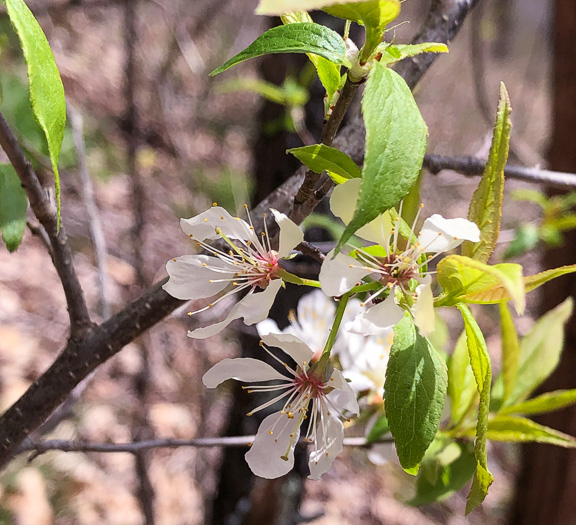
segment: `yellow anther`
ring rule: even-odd
[[[211,303],[207,306],[212,307],[215,305],[212,303]]]
[[[221,216],[220,219],[223,220],[224,220],[224,216]]]
[[[216,206],[218,205],[217,202],[212,202],[214,203],[211,205]]]
[[[204,220],[205,222],[209,222],[208,218],[205,218]]]
[[[249,412],[245,415],[249,417],[253,415],[253,413],[251,412]]]
[[[175,258],[172,259],[174,260],[172,261],[177,262],[177,259]]]
[[[192,312],[188,312],[187,314],[188,316],[192,316],[194,314]]]
[[[204,267],[207,267],[207,264],[206,263],[202,263],[203,268]]]
[[[243,206],[246,210],[248,207],[248,205],[247,204],[243,204]]]
[[[294,416],[292,412],[288,412],[287,417],[290,419],[294,419]]]
[[[269,435],[273,435],[273,431],[271,429],[269,432]]]
[[[195,236],[193,234],[189,234],[189,237],[192,238]]]
[[[215,281],[211,279],[210,278],[209,282],[212,283]]]

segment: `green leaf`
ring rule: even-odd
[[[321,144],[318,144],[296,148],[288,149],[287,152],[292,154],[310,169],[317,173],[321,173],[326,170],[335,183],[340,184],[352,178],[357,178],[361,177],[361,170],[351,158],[346,154],[334,148]]]
[[[340,72],[340,67],[329,60],[315,54],[309,53],[307,55],[315,67],[319,78],[327,93],[330,102],[339,87],[341,79]],[[281,16],[282,21],[285,25],[304,22],[313,23],[312,17],[305,11],[297,11]]]
[[[349,0],[260,0],[258,7],[256,9],[255,13],[261,15],[282,15],[296,11],[307,11],[321,9],[326,6],[345,3],[349,3]]]
[[[380,61],[382,64],[389,65],[393,64],[403,59],[415,56],[424,53],[448,53],[449,51],[448,47],[442,43],[425,43],[410,45],[394,45],[386,43],[383,43],[378,46],[377,51],[382,51],[382,57]]]
[[[522,266],[517,264],[509,263],[494,265],[488,265],[476,260],[467,257],[456,255],[450,255],[441,260],[437,268],[438,272],[437,278],[444,291],[444,295],[437,302],[438,306],[449,306],[459,302],[482,304],[490,304],[502,301],[501,288],[505,289],[508,294],[508,298],[513,300],[516,309],[520,314],[524,311],[525,301],[524,281],[522,277]]]
[[[387,25],[398,17],[401,9],[401,5],[399,0],[371,0],[369,1],[339,4],[324,8],[323,10],[331,15],[361,24],[371,28],[382,29]]]
[[[504,186],[504,169],[507,161],[511,128],[510,114],[511,110],[509,97],[505,85],[501,83],[500,95],[495,126],[488,160],[485,170],[478,187],[474,194],[469,208],[468,219],[476,223],[480,229],[480,241],[476,243],[465,241],[462,247],[462,254],[484,263],[488,261],[496,245],[499,236]]]
[[[510,243],[503,257],[506,260],[522,255],[535,248],[538,244],[540,240],[539,227],[534,224],[521,224],[516,230],[514,239]]]
[[[370,431],[366,437],[366,442],[367,444],[375,442],[380,440],[384,436],[390,432],[389,426],[387,418],[383,413],[377,419],[373,426],[371,427]]]
[[[267,54],[278,53],[310,53],[321,56],[336,64],[349,67],[351,65],[346,57],[346,47],[343,39],[338,33],[322,25],[303,22],[274,27],[258,37],[252,44],[229,60],[223,65],[211,72],[210,76],[217,75],[246,60]]]
[[[427,128],[408,86],[399,75],[376,61],[369,75],[362,102],[362,107],[366,131],[366,147],[362,176],[363,180],[360,190],[356,211],[337,247],[337,252],[355,231],[398,203],[407,193],[418,178],[426,147]]]
[[[537,423],[525,418],[514,416],[504,416],[498,415],[488,422],[488,439],[493,441],[512,442],[534,442],[545,443],[568,448],[576,448],[576,439],[568,435]]]
[[[511,393],[514,386],[519,365],[520,348],[517,335],[509,308],[506,303],[500,303],[502,355],[503,403]]]
[[[535,323],[531,330],[520,342],[520,362],[513,390],[507,400],[507,405],[512,405],[525,398],[543,382],[555,369],[559,362],[564,342],[564,326],[572,314],[573,306],[573,298],[568,298],[558,306],[548,312]]]
[[[468,443],[457,443],[451,442],[448,446],[458,448],[459,454],[451,461],[445,464],[440,457],[434,458],[434,461],[424,462],[416,484],[416,496],[407,502],[409,505],[418,506],[428,504],[434,502],[440,502],[445,500],[463,487],[470,479],[473,475],[476,467],[476,461],[472,450]],[[427,475],[426,469],[433,470],[435,476]]]
[[[415,475],[426,450],[432,442],[437,432],[445,400],[447,385],[447,374],[445,362],[426,339],[417,334],[411,318],[407,316],[394,330],[395,336],[386,373],[385,394],[386,412],[391,432],[394,437],[400,463],[406,472]]]
[[[466,337],[466,332],[463,332],[459,338],[452,354],[448,362],[448,395],[450,399],[451,421],[454,424],[458,424],[468,411],[477,395],[477,389],[472,368],[471,368]]]
[[[560,390],[546,393],[542,395],[521,403],[506,407],[500,410],[498,414],[524,414],[529,415],[546,413],[561,409],[576,403],[576,389],[570,390]]]
[[[27,66],[29,82],[30,98],[35,117],[45,134],[48,145],[49,154],[55,178],[55,186],[57,206],[57,226],[59,229],[61,208],[60,197],[60,180],[58,168],[58,160],[64,135],[66,119],[66,106],[63,85],[51,50],[46,37],[31,11],[27,7],[23,0],[6,0],[6,9],[12,23],[19,37]]]
[[[4,165],[0,164],[0,229],[4,243],[10,252],[14,252],[20,244],[26,227],[27,196],[21,185],[20,179],[11,165]]]
[[[278,86],[269,82],[262,80],[245,77],[239,77],[218,85],[215,90],[218,93],[225,93],[237,91],[247,91],[256,93],[274,103],[287,106],[304,106],[308,101],[309,96],[307,90],[298,85],[293,81],[286,81],[282,86]]]
[[[492,476],[488,469],[486,444],[488,419],[489,413],[491,380],[492,376],[490,359],[482,332],[468,308],[463,303],[457,305],[461,313],[465,324],[466,336],[469,356],[476,381],[480,399],[476,430],[475,453],[477,465],[472,486],[467,500],[466,515],[482,503],[493,480]]]

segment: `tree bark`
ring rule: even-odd
[[[530,444],[523,446],[521,472],[516,485],[516,497],[509,520],[510,524],[537,525],[567,525],[576,523],[576,451],[556,447]],[[576,171],[576,139],[573,131],[576,126],[576,62],[574,58],[576,26],[576,2],[572,0],[555,0],[553,19],[553,70],[552,85],[553,107],[553,135],[549,153],[550,169]],[[562,359],[556,371],[542,387],[542,391],[576,388],[576,324],[573,320],[567,324],[565,346]],[[576,278],[572,275],[552,281],[545,286],[541,306],[541,315],[570,296],[576,296]],[[564,245],[560,248],[547,251],[544,257],[545,269],[576,263],[576,232],[571,232],[565,239]],[[576,407],[569,408],[539,418],[539,422],[572,435],[576,435]]]

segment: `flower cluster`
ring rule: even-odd
[[[163,289],[182,300],[205,300],[209,302],[189,315],[207,310],[223,299],[239,292],[245,292],[221,322],[187,332],[190,337],[202,339],[217,334],[234,320],[242,318],[247,325],[257,324],[263,356],[268,355],[275,366],[254,358],[224,359],[206,372],[202,380],[207,388],[214,388],[230,378],[241,381],[248,392],[266,394],[267,400],[248,414],[280,408],[263,419],[246,459],[253,473],[266,478],[275,478],[291,470],[294,460],[293,451],[301,436],[312,448],[309,461],[310,477],[315,480],[328,470],[342,448],[345,420],[359,413],[358,399],[365,406],[382,407],[386,370],[396,324],[409,314],[423,336],[435,330],[432,277],[427,265],[439,255],[455,248],[465,240],[479,242],[479,228],[466,219],[445,219],[438,214],[425,219],[419,233],[414,232],[420,211],[410,229],[397,214],[385,213],[356,232],[357,237],[367,242],[362,247],[348,246],[340,253],[330,252],[323,261],[318,282],[302,279],[287,272],[282,263],[303,240],[302,230],[281,212],[270,210],[279,228],[278,247],[272,245],[264,216],[263,231],[257,233],[248,212],[248,221],[233,216],[216,205],[194,218],[181,220],[182,229],[205,253],[178,257],[167,262],[169,278]],[[285,282],[321,287],[302,298],[296,312],[290,312],[290,323],[283,331],[267,316],[276,296]],[[331,210],[347,224],[353,215],[360,179],[352,179],[336,187],[331,198]],[[280,349],[287,357],[281,358],[270,347]],[[353,299],[352,294],[366,294]]]

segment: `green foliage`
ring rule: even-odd
[[[503,402],[511,395],[515,383],[519,365],[520,348],[517,335],[507,303],[500,303],[501,330],[502,352],[502,367],[503,389]]]
[[[572,314],[573,306],[573,298],[568,298],[558,306],[541,317],[534,325],[531,330],[520,342],[520,359],[515,383],[512,391],[506,401],[508,405],[512,405],[524,399],[542,383],[554,370],[558,364],[564,341],[564,325]]]
[[[576,448],[576,440],[571,436],[534,422],[528,419],[516,416],[505,416],[497,415],[488,422],[488,439],[495,441],[512,442],[534,442],[545,443],[568,448]]]
[[[22,0],[6,0],[6,9],[12,23],[20,39],[28,71],[30,99],[35,118],[45,133],[52,167],[54,172],[58,215],[58,228],[60,223],[60,181],[58,167],[58,160],[60,153],[66,121],[66,106],[62,82],[51,49],[45,36],[34,16]]]
[[[430,42],[412,45],[395,45],[384,42],[377,47],[376,52],[382,52],[382,57],[380,61],[382,64],[390,66],[403,59],[412,57],[424,53],[448,53],[449,51],[447,46],[442,43],[436,43]]]
[[[447,306],[454,305],[459,302],[482,304],[492,304],[507,300],[512,299],[516,309],[519,313],[523,312],[525,305],[524,281],[522,275],[522,268],[519,264],[504,263],[491,266],[464,256],[450,255],[438,263],[438,271],[437,278],[444,291],[444,295],[437,300],[437,306]],[[507,299],[503,298],[502,289],[506,290]]]
[[[282,15],[286,13],[291,13],[295,11],[321,9],[326,6],[345,3],[349,2],[349,0],[260,0],[259,4],[255,12],[261,15]]]
[[[27,196],[21,185],[20,179],[11,165],[0,165],[0,230],[2,233],[2,238],[7,248],[10,252],[14,252],[20,244],[26,227]]]
[[[502,82],[496,120],[488,161],[482,178],[470,204],[468,218],[479,226],[481,234],[479,243],[468,241],[464,242],[462,248],[462,254],[484,263],[488,261],[496,245],[499,236],[504,186],[504,169],[507,161],[511,128],[510,114],[511,110],[509,97],[505,87]]]
[[[433,440],[437,432],[445,400],[447,385],[447,377],[446,364],[427,340],[418,334],[410,317],[407,317],[394,328],[394,343],[391,350],[386,374],[385,393],[386,413],[401,465],[409,474],[416,474],[425,452]]]
[[[450,399],[451,421],[455,425],[459,423],[469,411],[472,404],[477,397],[477,390],[473,372],[471,367],[465,330],[460,336],[457,342],[452,355],[448,361],[448,395]]]
[[[275,27],[260,35],[252,44],[229,60],[223,65],[211,72],[210,76],[217,75],[246,60],[267,54],[282,53],[310,53],[321,56],[338,65],[351,66],[346,56],[346,47],[344,41],[340,35],[327,27],[318,24],[303,22]]]
[[[407,503],[416,506],[424,505],[434,502],[440,502],[446,499],[462,488],[470,479],[473,475],[476,467],[476,462],[473,450],[469,443],[456,443],[451,441],[436,439],[427,452],[422,464],[416,485],[416,495]],[[436,446],[436,442],[441,445]]]
[[[355,22],[368,27],[382,29],[399,16],[401,8],[400,0],[370,0],[362,2],[346,3],[324,7],[324,11],[334,16]]]
[[[360,192],[356,211],[338,245],[338,251],[355,231],[398,203],[408,192],[417,179],[421,168],[426,146],[427,128],[410,90],[402,78],[395,72],[376,62],[369,76],[362,102],[362,107],[366,132],[366,147]]]
[[[530,415],[546,413],[561,409],[576,403],[576,389],[570,390],[561,390],[547,393],[526,401],[513,405],[505,407],[499,410],[499,414],[521,414]]]
[[[288,149],[287,152],[292,154],[310,169],[318,174],[327,171],[328,175],[333,179],[335,183],[340,184],[352,178],[358,178],[362,175],[361,170],[349,156],[342,152],[334,148],[321,144]]]
[[[269,82],[262,80],[245,77],[241,77],[226,82],[219,85],[215,91],[220,93],[224,93],[238,91],[247,91],[256,93],[268,100],[277,104],[291,107],[296,106],[304,106],[308,101],[309,95],[307,90],[301,86],[290,77],[286,79],[282,86],[278,86]]]
[[[381,414],[377,419],[366,437],[366,443],[371,443],[379,441],[383,437],[390,432],[389,424],[386,415]]]

